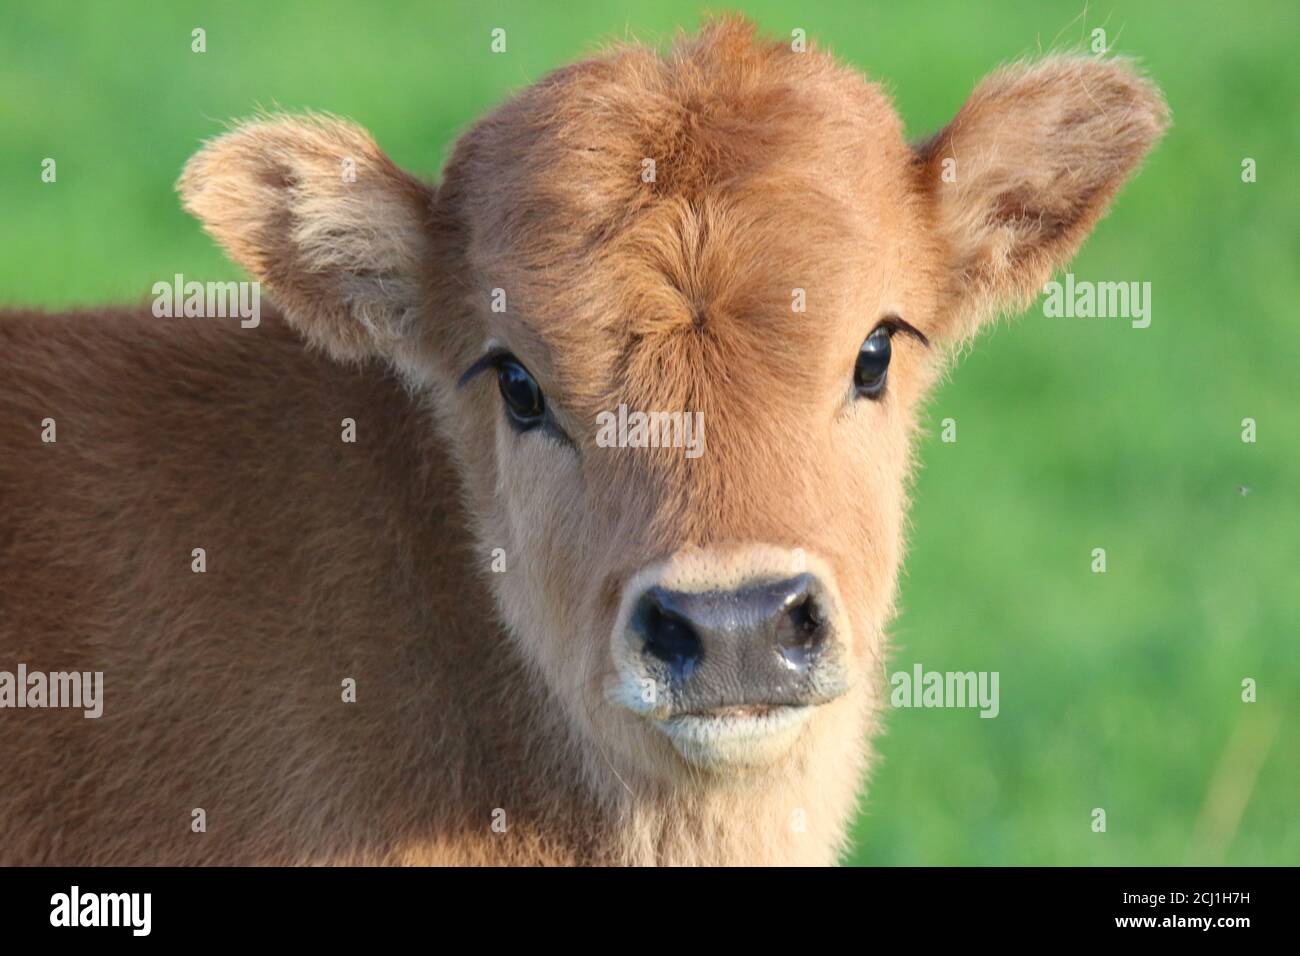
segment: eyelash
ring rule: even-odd
[[[890,331],[891,337],[901,332],[915,339],[925,346],[930,348],[931,342],[925,334],[898,316],[893,314],[883,317],[872,330],[872,335],[878,328],[885,328]]]
[[[503,348],[495,348],[490,350],[474,363],[463,373],[458,382],[458,387],[462,387],[478,375],[489,369],[499,370],[501,363],[508,359],[517,361],[511,352]]]
[[[518,362],[514,354],[505,348],[498,347],[490,350],[473,363],[461,376],[458,382],[458,387],[462,387],[488,369],[499,370],[503,362],[507,360]],[[928,336],[897,315],[887,315],[872,330],[868,337],[881,328],[888,329],[891,339],[900,332],[912,337],[928,348],[931,344]],[[547,420],[541,428],[542,432],[568,445],[576,447],[570,437],[553,421],[548,403],[546,412]]]
[[[509,349],[498,347],[490,350],[477,360],[463,373],[458,381],[458,387],[463,387],[480,374],[490,369],[497,372],[505,361],[512,361],[524,366]],[[546,404],[545,417],[541,425],[528,431],[535,431],[559,443],[576,450],[577,446],[573,440],[558,424],[552,415],[550,402]],[[503,414],[507,414],[503,408]]]

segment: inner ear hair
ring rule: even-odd
[[[391,353],[413,334],[423,270],[432,259],[430,221],[435,189],[396,166],[361,127],[330,116],[306,116],[266,116],[239,125],[209,142],[188,162],[177,186],[184,203],[235,262],[265,286],[288,320],[311,341],[339,359],[357,359]]]
[[[1071,258],[1168,125],[1169,114],[1161,91],[1125,59],[1054,55],[1040,61],[1007,66],[982,81],[948,126],[913,151],[918,187],[929,200],[934,227],[949,256],[949,286],[945,291],[946,335],[962,338],[999,309],[1027,306],[1053,273]]]

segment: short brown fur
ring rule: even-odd
[[[982,84],[946,131],[914,150],[882,91],[826,54],[762,40],[741,20],[722,19],[661,54],[635,46],[555,72],[490,114],[461,140],[437,189],[401,172],[360,129],[330,118],[263,117],[212,141],[188,165],[179,186],[185,204],[280,307],[252,330],[212,319],[154,319],[146,308],[0,317],[0,668],[105,671],[104,717],[38,710],[0,712],[0,863],[831,863],[842,849],[880,712],[879,673],[900,561],[916,409],[956,344],[1002,307],[1023,304],[1078,246],[1167,123],[1161,95],[1126,63],[1060,56],[1007,70]],[[709,567],[758,545],[813,554],[840,592],[854,679],[850,693],[823,707],[780,763],[736,775],[690,768],[640,720],[607,704],[608,640],[628,580],[650,565]],[[456,384],[490,339],[509,344],[541,382],[572,445],[510,432],[488,377]],[[708,429],[705,456],[596,447],[595,416],[618,406],[703,411]],[[901,316],[934,344],[898,335],[884,400],[846,402],[857,348],[881,316]],[[339,441],[342,418],[357,420],[356,444]],[[57,443],[39,441],[42,419],[57,420]],[[194,547],[207,549],[207,573],[190,572]],[[340,682],[356,679],[357,703],[341,703]],[[791,313],[793,288],[806,289],[807,313]],[[191,832],[191,810],[202,807],[208,832]],[[506,291],[507,312],[490,311],[493,288]],[[505,552],[507,572],[489,572],[494,548]],[[942,180],[943,160],[956,157],[956,183]],[[345,158],[358,168],[354,184],[338,175]]]

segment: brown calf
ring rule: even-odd
[[[882,90],[826,55],[759,40],[745,23],[726,19],[661,54],[636,46],[550,74],[481,121],[460,142],[437,188],[401,172],[360,129],[332,118],[264,117],[211,141],[187,166],[179,186],[185,205],[278,305],[253,329],[228,319],[156,318],[148,308],[0,318],[0,672],[103,672],[102,717],[44,706],[11,680],[30,706],[0,708],[0,863],[831,863],[843,845],[881,701],[879,673],[902,548],[911,441],[919,404],[954,349],[999,309],[1025,304],[1079,245],[1167,122],[1160,93],[1122,61],[1061,57],[1009,68],[984,81],[944,132],[913,148]]]

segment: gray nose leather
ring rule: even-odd
[[[642,641],[643,665],[667,691],[672,713],[707,713],[723,708],[750,706],[792,706],[821,703],[843,691],[841,653],[820,598],[817,580],[809,574],[787,579],[751,585],[734,591],[685,592],[652,587],[640,598],[630,624]]]

